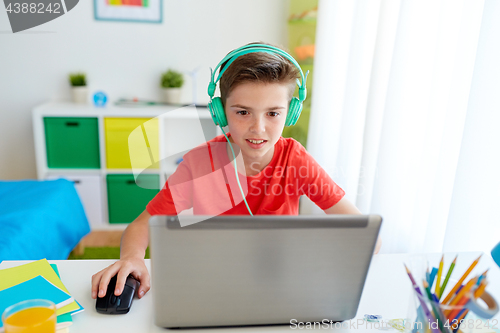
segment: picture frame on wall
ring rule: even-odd
[[[94,0],[94,14],[95,20],[116,21],[134,22],[153,23],[162,23],[162,0]]]

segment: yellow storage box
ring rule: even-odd
[[[106,152],[106,164],[108,169],[132,169],[140,171],[147,169],[159,169],[159,141],[158,118],[104,118]]]

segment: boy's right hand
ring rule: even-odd
[[[137,258],[124,258],[97,273],[92,276],[92,298],[103,297],[105,296],[110,279],[117,274],[117,281],[114,294],[117,296],[121,295],[127,278],[129,274],[132,274],[136,280],[140,281],[140,286],[137,293],[139,298],[142,298],[150,289],[150,276],[143,259]]]

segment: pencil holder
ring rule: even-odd
[[[492,319],[498,311],[498,305],[493,297],[486,291],[481,292],[480,298],[476,298],[475,295],[479,287],[475,285],[466,292],[460,293],[460,288],[451,296],[446,304],[443,304],[458,281],[449,278],[449,283],[439,298],[435,294],[435,289],[431,286],[427,288],[421,285],[417,288],[412,288],[412,300],[410,300],[410,307],[407,318],[411,318],[405,326],[405,332],[420,333],[479,333],[494,332],[498,330],[500,326],[497,320]],[[466,288],[464,283],[461,288]]]
[[[420,293],[413,289],[412,292],[413,300],[411,303],[414,309],[408,318],[413,318],[413,322],[409,323],[407,331],[414,333],[465,333],[462,328],[469,318],[468,310],[466,306],[457,304],[453,305],[444,304],[440,303],[434,293],[428,293],[425,288],[419,287]],[[458,281],[450,281],[454,284]],[[467,297],[471,296],[469,292]],[[432,296],[434,300],[430,300]],[[462,322],[462,327],[460,325]]]
[[[409,258],[409,261],[405,263],[407,276],[409,277],[410,299],[408,311],[405,322],[405,332],[419,333],[466,333],[479,332],[484,333],[498,330],[498,322],[492,319],[498,311],[498,305],[493,297],[486,290],[487,282],[481,280],[486,278],[486,271],[480,276],[476,273],[470,274],[480,258],[476,259],[468,268],[466,273],[462,273],[458,280],[452,275],[457,257],[452,262],[445,260],[444,255],[441,257],[440,268],[433,267],[429,263],[428,259],[432,262],[436,262],[436,258],[427,258],[421,255],[416,255]],[[449,267],[444,274],[444,267]]]

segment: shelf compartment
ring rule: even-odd
[[[159,192],[160,180],[158,174],[142,174],[138,176],[137,183],[133,174],[108,174],[106,178],[107,183],[108,199],[109,223],[130,223],[142,213],[151,199]]]
[[[105,118],[104,123],[106,151],[106,167],[109,169],[159,169],[159,155],[158,122],[157,118]]]
[[[67,179],[73,182],[84,207],[85,212],[92,229],[104,227],[103,218],[103,208],[101,180],[101,176],[99,175],[64,174],[51,174],[45,178],[49,180],[62,178]]]
[[[69,168],[96,169],[100,168],[99,146],[98,123],[98,118],[56,117],[44,117],[45,136],[46,140],[47,158],[47,166],[50,168]]]

